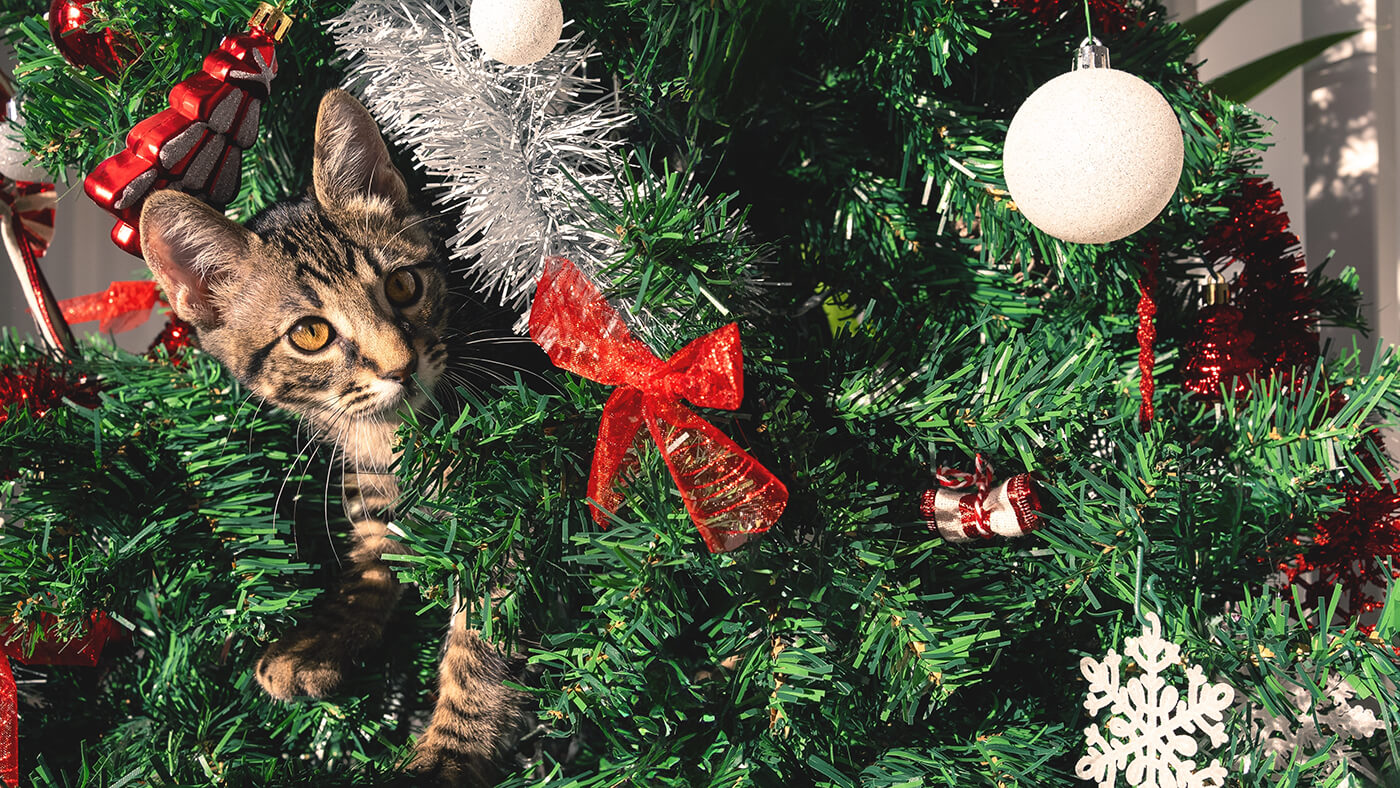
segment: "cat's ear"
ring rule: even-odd
[[[201,201],[185,193],[169,190],[159,190],[150,195],[144,203],[140,221],[142,253],[177,316],[202,330],[220,325],[221,319],[212,296],[213,287],[249,255],[252,233]]]
[[[316,199],[324,207],[337,210],[376,210],[386,205],[396,213],[410,209],[404,178],[391,162],[387,148],[373,118],[355,98],[343,90],[332,89],[321,100],[316,124],[313,171],[313,182]]]

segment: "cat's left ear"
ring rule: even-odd
[[[144,257],[176,315],[201,330],[216,328],[222,323],[218,300],[219,287],[249,258],[254,237],[252,233],[194,197],[177,191],[157,190],[144,201],[140,220],[141,244]]]
[[[316,199],[325,208],[344,211],[382,210],[386,206],[397,213],[411,210],[404,178],[391,162],[387,148],[373,118],[355,98],[343,90],[333,89],[324,96],[319,108],[316,126],[313,171],[313,186]]]

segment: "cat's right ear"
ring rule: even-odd
[[[330,210],[355,212],[386,210],[400,212],[411,209],[404,178],[391,162],[388,150],[374,119],[358,100],[344,90],[332,89],[323,96],[317,115],[313,161],[313,190],[318,202]]]
[[[176,315],[199,329],[216,328],[222,321],[213,297],[213,288],[249,255],[252,233],[194,197],[177,191],[161,190],[153,193],[145,200],[140,219],[141,244],[144,257]]]

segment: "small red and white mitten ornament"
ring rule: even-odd
[[[250,20],[248,32],[225,37],[216,50],[205,57],[202,70],[176,85],[169,94],[169,108],[137,124],[127,136],[127,149],[102,162],[85,180],[85,190],[92,199],[118,219],[111,237],[120,248],[140,257],[138,221],[145,198],[156,189],[169,188],[187,192],[218,208],[231,201],[240,188],[242,152],[256,140],[261,105],[269,96],[271,82],[278,72],[274,46],[283,38],[292,20],[271,6],[262,2]]]
[[[941,487],[927,490],[922,494],[921,511],[929,527],[949,542],[965,542],[997,536],[1010,537],[1021,536],[1041,526],[1041,504],[1030,475],[1026,473],[1016,475],[994,486],[992,468],[979,454],[976,458],[976,473],[970,473],[940,466],[936,475]]]

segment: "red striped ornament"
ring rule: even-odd
[[[72,333],[62,314],[59,304],[38,264],[38,260],[46,252],[54,234],[54,208],[57,198],[53,183],[18,181],[0,175],[0,234],[19,281],[28,306],[42,339],[52,351],[70,356],[77,350]]]

